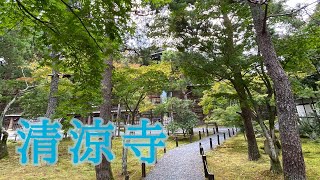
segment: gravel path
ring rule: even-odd
[[[210,142],[209,138],[213,138],[212,139],[214,149],[217,145],[217,134],[212,135],[212,128],[208,137],[202,134],[202,139],[196,142],[181,146],[177,148],[173,149],[169,151],[160,159],[151,172],[148,173],[145,180],[201,180],[205,179],[204,174],[202,160],[199,150],[199,143],[200,141],[205,152],[210,150]],[[224,141],[223,133],[226,132],[226,138],[229,138],[227,128],[219,127],[220,144]],[[198,135],[198,131],[201,129],[195,129],[195,135]],[[232,130],[231,133],[232,136]]]

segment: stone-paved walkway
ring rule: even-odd
[[[217,140],[217,134],[212,135],[212,128],[210,132],[211,135],[207,137],[207,136],[202,134],[202,139],[196,142],[181,146],[177,148],[173,149],[169,151],[160,159],[151,172],[148,173],[145,180],[201,180],[205,179],[204,174],[202,160],[199,150],[199,143],[200,141],[205,152],[210,150],[210,142],[209,138],[212,138],[213,148],[214,148],[218,145]],[[220,144],[224,141],[223,133],[226,132],[226,138],[229,138],[227,128],[219,128]],[[198,131],[195,131],[195,135],[198,135]],[[232,131],[230,127],[231,134],[232,136]]]

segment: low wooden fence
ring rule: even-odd
[[[214,174],[209,172],[209,171],[206,155],[205,156],[204,150],[201,143],[199,143],[200,153],[201,157],[202,155],[202,159],[204,170],[204,174],[207,179],[208,177],[208,180],[214,180]],[[142,178],[146,177],[146,167],[145,163],[141,163],[141,176]],[[176,143],[176,147],[178,147],[178,135],[183,135],[183,133],[174,133],[174,139]],[[212,132],[212,134],[217,134],[217,139],[218,145],[220,145],[220,141],[219,134],[216,133],[219,131],[214,128]],[[231,134],[231,131],[233,135],[235,135],[234,131],[235,132],[237,132],[237,129],[232,129],[234,128],[230,129],[232,130],[228,129],[228,130],[229,137],[233,136]],[[213,145],[212,138],[209,138],[210,148],[211,149],[213,149]],[[126,175],[124,179],[129,180],[129,175]],[[201,131],[199,131],[199,139],[201,139]],[[224,134],[224,139],[226,139],[226,134],[224,131],[223,136]],[[205,130],[203,128],[202,133],[205,134]],[[166,148],[164,148],[163,150],[165,154],[166,152]],[[207,136],[209,135],[208,130],[207,128],[206,133],[207,131]],[[157,164],[157,161],[156,162]]]
[[[214,180],[214,174],[210,173],[209,174],[207,160],[206,155],[202,155],[203,167],[204,165],[204,171],[205,177],[209,179],[210,180]]]
[[[205,177],[209,179],[210,180],[214,180],[214,174],[209,172],[209,170],[206,156],[204,152],[204,148],[202,146],[201,141],[199,144],[200,155],[202,156],[202,160],[204,169],[204,173]],[[234,136],[236,131],[237,133],[237,127],[236,129],[232,128],[231,131],[229,128],[228,130],[228,134],[230,138],[233,134]],[[212,138],[209,138],[210,148],[211,149],[213,149],[213,145]],[[219,134],[217,134],[217,141],[218,145],[220,145],[220,141]],[[226,140],[226,134],[227,133],[223,132],[224,140]],[[215,128],[213,131],[213,134],[215,134],[219,131],[217,129],[215,133]],[[201,131],[199,131],[199,139],[201,139]],[[208,128],[207,130],[207,136],[208,134]],[[204,133],[204,128],[203,130],[203,135]]]

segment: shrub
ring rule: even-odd
[[[300,131],[300,135],[309,137],[310,138],[314,140],[315,140],[320,137],[320,118],[319,116],[315,114],[313,118],[301,118],[300,123],[299,129]]]

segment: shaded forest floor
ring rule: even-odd
[[[262,156],[258,161],[254,162],[247,159],[247,145],[245,140],[242,134],[238,134],[236,137],[232,138],[224,143],[223,145],[218,147],[212,151],[207,151],[206,153],[208,161],[209,171],[215,174],[215,179],[259,179],[264,180],[283,179],[282,175],[273,175],[269,170],[270,167],[268,155],[262,150],[264,138],[257,138],[259,149]],[[302,145],[306,166],[307,178],[311,180],[315,180],[320,179],[320,143],[309,139],[302,139]]]
[[[9,179],[13,180],[30,179],[38,179],[36,180],[45,179],[78,179],[95,180],[95,173],[94,166],[88,163],[82,164],[75,166],[71,163],[71,154],[68,153],[68,147],[73,145],[73,141],[66,139],[61,141],[59,145],[59,155],[57,164],[52,166],[44,165],[37,167],[31,165],[23,166],[19,163],[19,155],[15,151],[16,147],[21,145],[18,143],[8,142],[9,156],[1,160],[0,161],[0,180]],[[122,142],[121,138],[116,138],[112,141],[113,145],[112,150],[116,157],[114,161],[111,163],[113,174],[116,180],[125,178],[121,175],[121,171],[122,167],[121,163],[122,151]],[[128,154],[128,171],[131,179],[141,179],[141,165],[138,159],[134,157],[132,152],[129,149]],[[172,137],[170,137],[167,142],[167,151],[171,149],[175,148],[176,144]],[[180,137],[179,146],[189,143],[189,138]],[[163,149],[158,149],[157,158],[161,158],[163,155]],[[147,174],[153,166],[146,166]],[[193,142],[198,140],[198,136],[194,136],[192,140]]]

